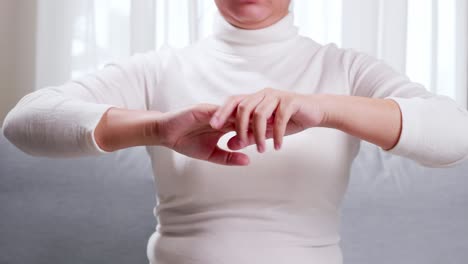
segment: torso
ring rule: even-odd
[[[341,260],[339,246],[339,207],[347,186],[351,163],[358,151],[359,143],[357,139],[339,131],[327,128],[311,128],[303,132],[285,137],[281,151],[273,150],[271,139],[267,141],[267,153],[258,154],[254,145],[241,150],[250,156],[251,164],[246,167],[223,166],[193,159],[163,147],[147,147],[153,164],[158,202],[154,212],[158,219],[158,226],[148,245],[148,255],[156,264],[181,263],[198,263],[202,264],[221,263],[293,263],[281,257],[297,258],[295,264],[315,263],[314,259],[327,258],[327,264],[339,264]],[[172,55],[167,65],[152,107],[161,111],[169,111],[188,105],[204,102],[221,105],[228,95],[253,92],[266,87],[295,91],[301,93],[322,93],[326,81],[328,92],[347,94],[345,79],[336,78],[333,82],[323,76],[321,62],[313,57],[321,54],[309,52],[310,56],[278,58],[281,63],[262,65],[262,60],[231,57],[221,59],[196,46],[189,51],[183,50]],[[286,65],[306,69],[293,75],[284,75]],[[232,132],[222,138],[219,145],[224,148]],[[249,258],[250,254],[255,254],[256,260]],[[308,48],[304,39],[303,48]],[[201,62],[198,57],[205,57]]]

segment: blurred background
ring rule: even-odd
[[[151,166],[143,148],[132,148],[96,158],[58,160],[30,157],[20,152],[0,135],[0,264],[37,263],[146,263],[146,243],[156,224],[151,211],[155,203]],[[109,61],[165,46],[182,47],[210,34],[215,10],[214,0],[0,0],[0,122],[22,96],[37,89],[60,84],[85,73],[97,70]],[[387,155],[374,146],[364,143],[354,164],[349,190],[343,206],[343,223],[342,228],[345,263],[435,263],[463,264],[468,258],[468,163],[449,169],[429,169],[402,158]],[[323,44],[334,42],[340,47],[357,49],[381,59],[433,92],[450,96],[462,106],[467,107],[468,73],[468,0],[294,0],[292,8],[301,33]]]
[[[20,97],[32,90],[63,83],[69,79],[97,69],[110,60],[161,47],[165,45],[183,47],[211,33],[213,14],[215,10],[214,0],[0,0],[0,76],[1,80],[0,121]],[[405,73],[413,80],[424,84],[429,90],[452,97],[465,107],[467,103],[467,68],[468,2],[463,0],[294,0],[293,7],[296,23],[301,29],[301,33],[323,44],[333,42],[344,48],[354,48],[384,60],[401,72]]]

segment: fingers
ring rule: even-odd
[[[278,97],[268,96],[256,107],[253,116],[252,128],[258,152],[262,153],[265,152],[266,147],[265,144],[267,125],[268,120],[276,109],[278,105],[279,101]]]
[[[222,165],[235,166],[245,166],[249,164],[250,162],[249,157],[245,154],[238,152],[232,152],[226,151],[216,146],[214,151],[212,153],[208,159],[208,161],[218,164]]]
[[[227,133],[233,131],[235,131],[235,125],[234,121],[232,122],[227,122],[223,125],[224,126],[218,129],[220,132]]]
[[[274,145],[276,150],[280,149],[282,145],[284,136],[287,136],[287,129],[292,115],[297,111],[295,106],[291,103],[289,103],[285,98],[282,103],[280,98],[277,103],[268,103],[264,100],[265,104],[258,108],[262,107],[257,111],[264,113],[264,115],[259,115],[254,123],[252,130],[248,134],[247,141],[242,145],[239,135],[234,136],[228,140],[228,147],[233,150],[239,150],[250,145],[257,144],[257,148],[258,150],[261,143],[265,148],[265,139],[274,138]],[[273,110],[275,114],[272,117],[272,108],[277,108]],[[270,116],[266,122],[265,121],[265,116]]]
[[[245,95],[239,95],[237,96],[231,96],[227,99],[225,104],[221,107],[218,108],[218,109],[213,115],[210,121],[210,125],[215,129],[218,129],[223,126],[226,121],[232,114],[237,108],[238,104],[244,99]]]
[[[240,139],[238,135],[236,135],[230,138],[227,143],[228,148],[236,151],[246,147],[252,145],[256,144],[255,137],[252,131],[249,131],[248,135],[248,139],[245,145],[240,144]],[[265,136],[267,140],[273,137],[273,132],[272,128],[267,129]]]
[[[199,103],[201,104],[196,104],[188,106],[182,109],[181,111],[190,111],[197,122],[204,123],[209,123],[213,116],[220,108],[220,106],[214,104],[204,103]],[[222,129],[223,125],[227,125],[227,123],[235,123],[236,120],[235,117],[230,116],[225,120],[224,120],[223,124],[216,129]]]
[[[212,116],[216,111],[219,107],[219,106],[212,104],[204,103],[200,103],[202,104],[196,104],[188,106],[180,110],[183,111],[189,111],[193,116],[197,122],[204,123],[209,121]]]
[[[283,142],[283,138],[286,132],[286,129],[289,121],[295,110],[294,105],[290,103],[286,100],[282,100],[284,101],[280,102],[277,110],[275,115],[273,132],[274,146],[275,149],[278,150],[281,148]]]
[[[236,117],[236,125],[237,125],[236,129],[237,135],[239,135],[241,142],[247,142],[247,137],[249,126],[250,121],[252,113],[259,103],[265,98],[265,94],[259,94],[245,99],[238,105]]]
[[[213,128],[217,129],[223,125],[228,120],[235,114],[235,129],[238,135],[230,141],[230,149],[239,149],[251,144],[256,143],[258,152],[263,153],[266,149],[265,141],[269,132],[274,140],[274,147],[278,151],[281,147],[292,117],[299,109],[297,101],[293,94],[281,91],[277,91],[270,88],[267,88],[254,94],[250,95],[233,96],[228,99],[224,106],[220,107],[214,115],[210,123]],[[268,132],[267,127],[271,124],[273,127],[272,131]],[[250,128],[253,133],[248,133]]]

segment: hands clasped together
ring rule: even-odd
[[[218,147],[217,143],[222,136],[231,131],[236,131],[236,135],[230,138],[227,145],[232,150],[239,150],[256,143],[258,152],[262,153],[266,150],[265,140],[270,138],[274,139],[274,146],[276,150],[280,150],[284,136],[300,132],[311,127],[320,126],[327,115],[321,110],[319,95],[308,95],[275,89],[267,88],[252,94],[231,95],[222,106],[207,104],[199,104],[174,112],[166,113],[158,125],[159,134],[166,140],[161,144],[189,157],[225,165],[249,165],[249,158],[245,153],[227,151]]]

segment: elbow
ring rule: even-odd
[[[11,110],[4,119],[2,127],[3,136],[9,141],[13,143],[15,140],[15,131],[13,123],[14,123],[14,117],[13,110]]]
[[[444,160],[432,161],[426,162],[428,161],[418,161],[419,164],[425,167],[432,168],[448,168],[455,167],[462,164],[463,163],[468,161],[468,156],[464,156],[464,157],[457,159]]]
[[[451,135],[442,138],[446,140],[439,139],[441,140],[434,146],[425,148],[425,149],[421,156],[422,159],[418,162],[423,166],[435,168],[444,168],[453,167],[461,164],[468,161],[468,126],[466,129],[461,129],[452,131]]]
[[[441,161],[437,163],[437,167],[451,167],[456,166],[468,160],[468,112],[465,110],[460,108],[456,108],[457,111],[452,115],[457,118],[454,118],[450,126],[445,126],[449,130],[445,132],[445,136],[447,143],[446,145],[440,144],[441,153],[439,161]]]
[[[452,167],[462,163],[468,159],[468,111],[459,107],[449,98],[439,96],[430,99],[416,98],[410,98],[398,99],[402,115],[402,131],[399,142],[391,152],[409,158],[426,167],[437,168],[441,168]]]
[[[445,168],[454,167],[468,161],[468,133],[465,139],[464,137],[464,140],[460,141],[453,145],[453,148],[446,147],[449,149],[446,154],[445,156],[439,158],[439,159],[428,164],[422,164],[428,167],[439,168]]]
[[[39,153],[35,152],[28,148],[26,142],[24,133],[24,129],[22,129],[22,121],[20,116],[16,113],[15,108],[9,112],[5,118],[3,122],[2,127],[3,136],[12,144],[18,149],[24,153],[30,156],[39,157]]]
[[[26,152],[22,148],[22,142],[24,139],[24,131],[23,127],[25,127],[26,116],[23,107],[25,101],[29,96],[28,94],[17,103],[15,107],[10,110],[7,114],[3,122],[2,127],[3,136],[11,143],[24,152]]]
[[[468,161],[468,154],[465,154],[464,156],[456,158],[441,159],[435,160],[426,160],[422,161],[422,160],[417,161],[419,164],[425,167],[432,168],[446,168],[455,167],[462,164],[463,163]]]

